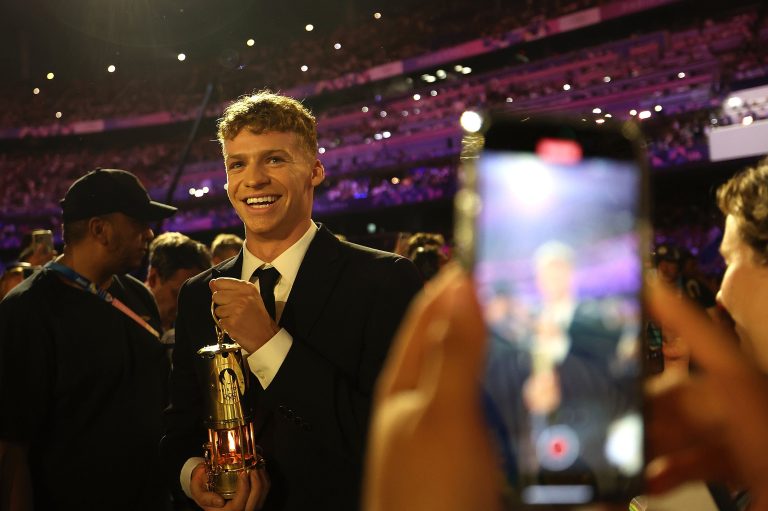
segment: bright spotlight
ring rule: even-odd
[[[638,113],[636,109],[631,109],[633,110],[630,110],[629,114],[632,116],[636,116]]]
[[[463,128],[468,132],[473,133],[477,132],[481,129],[483,121],[482,117],[477,112],[471,111],[466,111],[462,113],[460,119],[460,123]]]
[[[610,83],[611,81],[611,77],[609,76],[605,76],[603,79],[604,82],[606,83]]]
[[[336,43],[333,45],[334,49],[339,50],[340,50],[342,46],[340,43]]]
[[[436,90],[431,90],[430,92],[430,96],[435,97],[439,94],[438,93]]]
[[[254,46],[255,44],[255,40],[251,38],[246,41],[246,45],[250,47]]]
[[[300,68],[301,71],[303,72],[307,72],[308,70],[309,69],[307,65],[302,65]]]
[[[314,28],[315,27],[311,24],[307,24],[305,27],[305,29],[307,32],[311,32]]]
[[[361,109],[361,110],[363,113],[367,113],[369,110],[370,109],[366,106],[363,106]]]
[[[380,20],[382,16],[380,12],[375,12],[373,15],[374,18],[378,20],[379,18]]]
[[[571,88],[570,84],[567,83],[563,85],[563,90],[566,91],[570,90]]]
[[[320,147],[318,150],[319,154],[325,154],[326,150],[324,147]]]
[[[639,112],[638,117],[641,119],[646,119],[651,117],[651,112],[647,110],[646,110]]]
[[[53,72],[48,72],[46,76],[47,79],[50,80],[54,79],[55,76]]]
[[[686,73],[684,72],[679,72],[677,76],[680,79],[682,79],[686,77]]]
[[[594,108],[592,112],[594,114],[598,114],[602,113],[602,110],[599,108]]]
[[[55,113],[55,117],[58,119],[60,119],[62,116],[62,112],[59,111]]]
[[[655,111],[657,112],[661,112],[663,108],[661,105],[656,105],[654,108]]]
[[[742,106],[743,106],[743,99],[739,97],[735,96],[730,98],[729,98],[727,102],[727,106],[731,108],[738,108]]]
[[[413,95],[413,100],[415,101],[419,101],[421,98],[420,93],[419,95],[418,93]]]
[[[749,115],[747,116],[745,116],[742,120],[742,124],[746,126],[749,125],[751,125],[753,122],[754,121],[753,116]]]
[[[114,73],[116,71],[116,67],[114,65],[110,65],[107,67],[107,71],[110,73]]]
[[[470,74],[472,71],[473,70],[469,67],[465,67],[461,70],[462,74]]]
[[[36,95],[38,95],[40,93],[40,89],[36,87],[33,90],[33,94]]]
[[[441,79],[445,79],[447,76],[446,70],[440,69],[435,72],[436,76]]]
[[[177,59],[181,62],[185,61],[186,57],[187,56],[183,53],[179,53],[177,56]]]

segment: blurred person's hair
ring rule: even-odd
[[[768,264],[768,158],[762,160],[754,167],[750,167],[732,177],[717,190],[717,202],[720,209],[725,215],[733,215],[738,221],[738,230],[741,237],[754,251],[761,264]]]
[[[242,238],[234,234],[222,233],[216,236],[212,242],[210,251],[213,258],[218,258],[223,259],[225,255],[232,252],[236,253],[240,251],[244,242]]]
[[[408,258],[413,259],[413,256],[419,248],[432,247],[436,247],[440,251],[445,244],[444,236],[438,233],[418,232],[408,237],[406,253]]]
[[[202,272],[211,266],[211,254],[205,245],[177,232],[168,232],[157,236],[149,245],[149,261],[150,267],[155,269],[160,279],[166,280],[173,276],[179,269],[198,269]]]
[[[315,158],[317,151],[317,125],[316,120],[312,113],[298,101],[292,98],[273,93],[268,90],[262,90],[249,95],[242,96],[226,107],[222,116],[218,121],[217,137],[223,149],[224,140],[233,140],[244,128],[257,135],[269,132],[276,132],[295,133],[302,148],[306,150],[310,158]]]

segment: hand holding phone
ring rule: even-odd
[[[459,257],[473,274],[489,331],[489,350],[484,387],[487,419],[494,435],[510,489],[520,503],[530,505],[572,505],[600,501],[627,502],[640,492],[643,468],[642,363],[640,344],[642,268],[645,225],[645,176],[639,133],[633,125],[597,125],[558,119],[489,116],[482,131],[466,136],[463,168],[464,186],[457,196],[456,240]]]
[[[29,258],[28,262],[34,266],[41,266],[54,258],[55,254],[53,242],[53,234],[51,230],[43,229],[39,229],[32,232],[32,242],[33,252]]]

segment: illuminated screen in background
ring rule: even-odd
[[[642,471],[642,424],[639,395],[641,257],[636,225],[639,203],[640,172],[633,162],[585,159],[569,165],[543,162],[535,154],[486,151],[478,162],[478,185],[483,207],[478,215],[475,278],[491,336],[484,395],[489,422],[498,441],[509,482],[523,487],[521,496],[527,503],[582,502],[621,494]]]

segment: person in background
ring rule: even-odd
[[[5,271],[0,278],[0,300],[27,277],[31,276],[35,268],[30,263],[24,262],[16,262],[18,263],[11,264]]]
[[[29,481],[29,494],[21,499],[37,510],[71,509],[90,510],[166,510],[169,500],[158,469],[158,444],[161,433],[162,411],[166,403],[169,365],[159,338],[160,318],[154,298],[142,283],[126,273],[140,267],[154,235],[149,223],[171,216],[176,208],[152,201],[140,181],[128,171],[98,168],[73,182],[62,201],[64,253],[15,287],[0,304],[0,450],[16,461],[13,479]]]
[[[216,236],[212,242],[210,250],[212,258],[212,265],[217,265],[225,260],[238,255],[243,245],[243,239],[234,234],[223,233]]]
[[[419,232],[412,235],[408,238],[405,251],[405,255],[414,262],[425,281],[427,281],[434,277],[442,266],[447,262],[447,258],[443,252],[445,241],[442,235],[434,233]]]
[[[145,283],[152,293],[157,303],[160,315],[163,332],[161,342],[172,347],[174,342],[174,325],[177,313],[177,303],[179,291],[184,282],[191,277],[202,272],[211,267],[211,255],[206,246],[178,232],[168,232],[157,236],[149,245],[149,265],[147,277]]]

